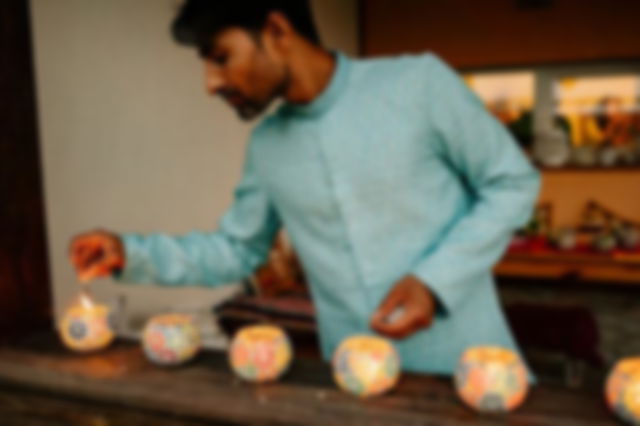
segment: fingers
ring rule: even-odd
[[[77,270],[78,280],[83,283],[86,283],[94,279],[109,276],[112,270],[112,266],[107,262],[103,260],[101,260],[89,264],[85,267]]]
[[[387,296],[371,318],[371,325],[375,330],[377,326],[382,326],[388,322],[389,317],[394,311],[400,305],[403,300],[403,296],[402,292],[395,289],[393,289]]]
[[[112,234],[102,231],[95,231],[77,236],[72,241],[69,248],[69,254],[70,260],[75,268],[79,281],[84,283],[93,279],[110,275],[113,270],[122,266],[123,262],[118,237]]]
[[[70,259],[73,265],[80,271],[86,269],[88,265],[98,258],[102,249],[99,243],[94,242],[91,238],[83,238],[81,237],[74,240],[70,252]]]
[[[93,265],[86,268],[77,268],[77,276],[78,280],[82,283],[87,283],[96,278],[100,277],[99,265]]]
[[[408,336],[422,328],[430,326],[434,316],[434,302],[432,296],[423,284],[411,277],[402,280],[393,287],[388,295],[372,317],[370,325],[373,330],[388,337],[400,339]]]
[[[79,268],[78,269],[78,278],[80,282],[85,283],[97,278],[109,276],[116,263],[114,255],[107,252],[101,252],[99,256],[95,257],[94,260],[89,261]]]
[[[406,337],[412,334],[416,331],[431,324],[425,312],[409,308],[410,309],[405,309],[404,314],[394,321],[390,322],[383,321],[372,324],[375,331],[388,337],[399,339]]]
[[[71,241],[69,252],[70,259],[74,265],[82,265],[86,263],[88,259],[96,255],[95,251],[102,247],[103,243],[103,237],[96,232],[90,232],[92,233],[83,234],[76,237]]]

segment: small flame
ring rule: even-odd
[[[84,292],[81,292],[79,298],[80,303],[83,308],[86,309],[93,309],[95,305],[90,296]]]

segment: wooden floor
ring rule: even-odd
[[[66,425],[184,426],[213,424],[398,425],[550,425],[573,426],[618,424],[608,412],[600,395],[542,386],[535,387],[524,405],[507,416],[480,416],[463,406],[456,396],[449,379],[417,375],[405,375],[395,390],[388,395],[361,401],[334,388],[328,365],[315,360],[297,359],[287,376],[278,384],[254,385],[241,382],[230,373],[223,353],[202,353],[196,361],[179,368],[161,368],[148,364],[137,344],[120,342],[106,351],[91,355],[78,355],[66,352],[51,335],[14,346],[0,348],[0,425]]]

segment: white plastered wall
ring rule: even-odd
[[[201,64],[194,51],[178,47],[170,38],[168,28],[179,1],[172,0],[31,0],[31,7],[39,113],[39,124],[46,203],[47,227],[55,312],[57,317],[74,296],[78,288],[66,255],[69,239],[78,232],[98,227],[118,231],[185,233],[194,229],[212,230],[232,199],[232,192],[239,178],[246,140],[252,124],[241,123],[227,106],[206,96],[203,89]],[[169,308],[180,308],[203,312],[238,289],[236,285],[215,289],[194,288],[168,289],[152,286],[126,286],[102,279],[91,286],[97,298],[106,302],[124,298],[126,303],[122,334],[135,335],[145,317]],[[327,46],[355,55],[357,47],[357,19],[356,0],[315,0],[313,4],[321,34]],[[224,345],[215,330],[205,331],[208,346]]]

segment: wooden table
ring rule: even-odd
[[[530,278],[564,280],[599,283],[614,283],[618,284],[640,286],[640,258],[636,255],[629,255],[619,254],[615,256],[567,254],[559,252],[543,252],[541,253],[508,253],[496,266],[494,271],[499,277],[508,278]]]
[[[130,342],[119,342],[108,350],[90,355],[78,355],[70,353],[60,346],[52,335],[16,345],[0,348],[0,421],[1,425],[153,425],[163,426],[219,424],[392,425],[549,425],[576,426],[618,424],[608,412],[599,392],[592,394],[539,385],[533,389],[526,403],[516,411],[507,415],[478,415],[459,402],[448,378],[406,374],[394,391],[387,395],[366,400],[362,400],[343,393],[333,385],[329,365],[313,359],[297,359],[286,377],[279,383],[256,385],[239,382],[229,370],[224,353],[202,353],[194,362],[182,367],[160,368],[147,362],[138,345]]]

